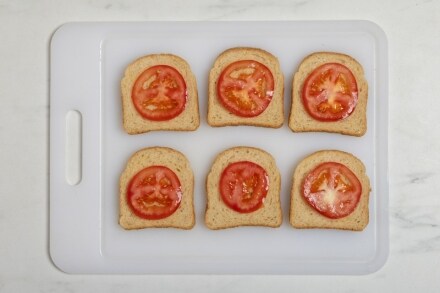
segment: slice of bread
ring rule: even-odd
[[[207,204],[205,216],[205,222],[208,228],[213,230],[243,226],[256,226],[279,227],[282,222],[282,213],[280,201],[280,188],[281,180],[280,173],[276,165],[274,158],[268,153],[258,148],[246,147],[235,147],[224,151],[217,156],[207,177],[206,185],[207,195]],[[257,164],[264,168],[268,175],[269,179],[269,189],[262,207],[255,211],[250,213],[241,213],[233,210],[227,206],[223,201],[220,194],[219,183],[223,170],[231,163],[239,161],[249,161]]]
[[[289,127],[295,132],[329,132],[345,134],[345,135],[360,136],[364,135],[367,129],[367,117],[366,113],[368,94],[368,85],[364,75],[362,66],[353,58],[344,54],[329,52],[318,52],[307,56],[301,63],[297,71],[294,75],[292,89],[292,99],[291,110],[289,120]],[[358,102],[353,112],[346,118],[338,121],[326,122],[316,120],[310,116],[304,107],[302,100],[302,89],[305,80],[314,69],[326,63],[338,63],[344,65],[351,70],[356,80],[358,89]]]
[[[120,214],[119,223],[123,228],[128,230],[133,229],[149,228],[154,227],[171,227],[183,229],[191,229],[195,224],[195,216],[193,199],[194,185],[194,176],[188,160],[183,154],[171,148],[159,147],[150,147],[138,151],[130,157],[120,179]],[[127,187],[131,179],[140,171],[150,166],[164,166],[170,168],[177,176],[181,184],[182,192],[182,197],[180,205],[174,213],[167,217],[162,219],[154,220],[143,219],[135,215],[127,203]]]
[[[209,76],[209,83],[208,120],[208,124],[215,127],[226,126],[244,125],[268,127],[273,128],[277,128],[281,127],[284,121],[284,79],[278,59],[270,53],[263,50],[254,48],[239,47],[229,49],[220,54],[215,61]],[[229,112],[221,103],[218,99],[217,94],[217,83],[220,75],[226,67],[232,63],[241,60],[253,60],[263,64],[270,70],[274,78],[274,93],[271,101],[266,109],[260,115],[253,117],[241,117]]]
[[[192,131],[198,128],[200,123],[198,100],[198,95],[196,79],[190,68],[189,64],[183,59],[177,56],[169,54],[152,54],[140,58],[136,60],[127,67],[121,82],[122,105],[123,115],[123,126],[126,132],[130,134],[137,134],[151,131],[160,130]],[[172,119],[164,121],[157,121],[149,120],[140,115],[134,106],[131,98],[133,86],[139,76],[147,69],[157,65],[167,65],[176,69],[182,76],[185,81],[187,89],[187,99],[185,107],[182,113]]]
[[[323,228],[359,231],[363,230],[367,225],[369,221],[369,203],[370,183],[366,173],[365,167],[361,161],[350,153],[334,150],[326,150],[313,153],[301,161],[296,168],[294,172],[291,193],[290,222],[293,227],[298,228]],[[362,193],[358,205],[352,213],[345,217],[337,219],[333,219],[323,216],[311,206],[303,197],[301,193],[301,188],[304,180],[307,175],[311,171],[317,166],[325,162],[335,162],[343,164],[353,172],[360,181],[362,188]]]

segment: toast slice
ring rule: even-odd
[[[280,188],[281,180],[280,173],[276,165],[274,158],[268,153],[258,148],[246,147],[234,147],[224,151],[217,156],[207,177],[206,183],[207,199],[207,204],[205,216],[205,222],[208,228],[213,230],[243,226],[256,226],[279,227],[282,222],[282,213],[280,201]],[[219,183],[222,172],[230,163],[238,162],[240,161],[249,161],[257,164],[264,168],[269,177],[269,189],[262,207],[251,213],[240,213],[228,207],[223,201],[220,194]]]
[[[290,220],[291,225],[296,228],[323,228],[359,231],[363,230],[367,225],[369,221],[369,203],[370,183],[366,173],[365,167],[361,161],[350,153],[334,150],[326,150],[316,152],[308,156],[299,163],[294,172],[291,193]],[[331,219],[321,214],[312,207],[304,198],[301,193],[301,188],[304,180],[308,173],[320,164],[325,162],[334,162],[343,164],[351,170],[360,181],[362,188],[361,196],[357,206],[352,213],[345,217],[337,219]]]
[[[193,199],[194,187],[194,176],[188,160],[183,154],[173,149],[164,147],[150,147],[138,151],[132,155],[120,177],[120,197],[119,201],[120,207],[120,211],[119,224],[125,229],[129,230],[133,229],[152,228],[161,228],[170,227],[184,229],[191,229],[195,224],[195,216]],[[134,214],[127,202],[127,187],[134,175],[145,168],[152,166],[165,166],[174,172],[177,176],[181,184],[182,198],[179,206],[176,211],[166,218],[154,220],[144,219],[139,217]]]
[[[238,47],[226,50],[217,57],[211,70],[209,76],[208,124],[215,127],[242,125],[259,126],[273,128],[277,128],[281,127],[284,121],[284,79],[278,59],[270,53],[260,49],[243,47]],[[225,68],[232,63],[240,60],[254,60],[266,66],[272,73],[274,80],[274,91],[272,99],[267,108],[260,114],[254,117],[241,117],[234,114],[227,110],[220,102],[217,95],[217,85],[219,77]]]
[[[367,129],[367,114],[368,85],[365,78],[362,66],[353,58],[344,54],[329,52],[317,52],[306,57],[301,63],[297,71],[294,75],[292,87],[292,101],[289,119],[289,127],[295,132],[329,132],[355,136],[361,136],[365,134]],[[304,82],[313,70],[326,63],[338,63],[344,65],[351,70],[356,80],[358,89],[358,101],[356,106],[351,115],[341,120],[335,121],[319,121],[311,117],[306,110],[303,104],[301,96]]]
[[[196,79],[190,68],[189,64],[183,59],[175,55],[169,54],[152,54],[140,58],[136,60],[127,67],[121,82],[122,105],[123,115],[123,127],[128,134],[138,134],[158,130],[192,131],[198,129],[200,122],[198,100],[198,95]],[[140,75],[147,69],[157,65],[166,65],[172,67],[178,71],[185,81],[187,89],[187,98],[184,110],[178,115],[171,119],[163,121],[156,121],[145,118],[136,110],[132,100],[132,92],[134,84]]]

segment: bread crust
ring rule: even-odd
[[[128,134],[138,134],[158,130],[192,131],[197,129],[200,123],[197,84],[196,79],[190,68],[189,64],[185,60],[178,56],[171,54],[151,54],[139,58],[127,66],[121,81],[121,90],[123,117],[123,127]],[[133,86],[139,75],[147,69],[157,65],[167,65],[173,67],[181,74],[185,81],[187,88],[187,100],[184,111],[177,116],[169,120],[163,121],[154,121],[146,119],[138,113],[133,104],[131,96]]]
[[[208,100],[208,124],[214,127],[243,125],[254,126],[259,126],[273,128],[278,128],[282,126],[284,122],[284,77],[282,73],[278,59],[270,53],[262,49],[245,47],[238,47],[228,49],[220,54],[215,61],[209,75]],[[274,78],[274,92],[273,97],[267,108],[259,115],[255,117],[243,117],[237,116],[229,112],[219,101],[217,95],[217,85],[218,79],[223,70],[230,64],[242,60],[254,60],[263,64],[270,70]]]
[[[237,227],[240,226],[256,226],[279,227],[282,222],[282,213],[280,199],[281,176],[274,159],[270,154],[260,149],[251,147],[238,146],[226,150],[217,155],[207,177],[206,182],[207,202],[205,216],[205,222],[207,227],[213,230]],[[225,204],[221,198],[219,187],[220,176],[224,169],[231,163],[240,161],[250,161],[259,165],[265,169],[269,178],[269,189],[267,195],[261,208],[251,213],[240,213],[231,209]]]
[[[289,117],[289,128],[295,132],[328,132],[356,136],[363,136],[367,130],[367,115],[368,85],[364,75],[363,69],[359,62],[350,56],[344,54],[332,52],[317,52],[307,56],[300,64],[297,71],[294,75],[292,83],[292,100],[291,109]],[[356,80],[358,88],[358,101],[355,109],[347,118],[337,121],[325,122],[316,120],[309,115],[303,104],[301,96],[303,85],[305,80],[313,70],[326,63],[339,63],[344,65],[351,70]]]
[[[290,215],[290,222],[293,227],[298,228],[310,228],[337,229],[357,231],[362,231],[367,225],[369,221],[369,204],[370,182],[366,172],[364,164],[357,158],[351,154],[346,152],[335,150],[324,150],[313,153],[302,160],[295,169],[292,181]],[[353,212],[345,217],[337,219],[332,219],[324,216],[314,209],[303,197],[301,193],[301,187],[306,176],[310,172],[317,166],[324,162],[335,162],[340,163],[346,166],[356,175],[360,182],[362,187],[362,191],[359,203]]]
[[[165,147],[152,147],[142,149],[133,154],[128,161],[126,166],[120,177],[120,193],[119,200],[120,212],[119,223],[125,230],[148,228],[170,228],[191,229],[195,224],[194,199],[194,176],[188,160],[183,154],[173,149]],[[167,167],[173,171],[179,179],[182,189],[182,199],[180,205],[175,212],[166,218],[155,220],[142,219],[135,215],[127,204],[127,187],[131,179],[135,175],[143,169],[155,165]]]

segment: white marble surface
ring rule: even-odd
[[[440,107],[438,74],[440,43],[440,0],[367,1],[287,1],[224,0],[220,1],[109,1],[105,0],[57,1],[0,1],[0,124],[0,292],[201,292],[242,292],[246,290],[257,292],[374,292],[438,292],[440,287],[440,196],[435,184],[440,181],[440,132],[438,115]],[[374,21],[384,29],[389,40],[390,158],[390,256],[384,267],[376,273],[364,276],[114,276],[66,275],[52,265],[48,252],[48,188],[49,50],[50,36],[59,25],[71,21],[217,20],[280,20],[363,19]]]

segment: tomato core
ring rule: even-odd
[[[257,210],[262,207],[269,188],[269,178],[265,170],[260,165],[247,161],[241,161],[239,162],[231,163],[222,172],[219,185],[221,198],[228,207],[240,213],[249,213]]]
[[[265,65],[253,60],[241,60],[230,64],[223,70],[219,77],[217,84],[217,95],[220,102],[227,110],[236,115],[242,117],[254,117],[259,115],[265,111],[272,99],[274,92],[274,79],[272,73]]]
[[[306,110],[310,116],[319,121],[337,121],[346,118],[352,114],[357,104],[358,98],[358,91],[356,79],[350,69],[341,64],[335,63],[328,63],[318,67],[305,79],[302,91],[302,100]]]
[[[182,198],[182,190],[180,182],[176,174],[169,168],[162,166],[152,166],[144,169],[137,173],[131,180],[127,188],[127,202],[133,213],[142,218],[152,220],[166,218],[175,212],[179,206]]]
[[[187,90],[185,81],[181,74],[173,67],[166,65],[157,65],[147,69],[141,73],[135,82],[132,91],[132,100],[136,109],[141,116],[146,119],[156,121],[163,121],[173,119],[183,112],[187,99]]]
[[[362,187],[360,181],[352,171],[344,165],[336,162],[327,162],[317,166],[317,167],[307,174],[302,186],[302,194],[305,200],[316,210],[323,215],[329,218],[336,219],[345,217],[352,213],[358,204],[362,191]]]

